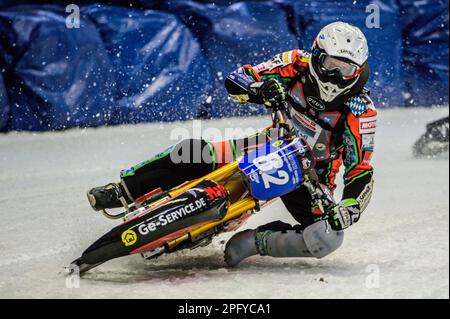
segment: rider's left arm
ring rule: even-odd
[[[342,199],[335,209],[333,217],[330,220],[332,227],[337,230],[341,230],[346,228],[358,221],[361,213],[365,210],[369,203],[373,189],[373,168],[370,162],[374,151],[374,141],[377,116],[377,112],[374,108],[369,108],[362,114],[357,116],[352,113],[348,114],[344,127],[342,139],[344,145],[342,153],[342,159],[345,167],[344,182],[344,189]]]

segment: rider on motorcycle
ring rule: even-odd
[[[255,66],[245,65],[230,74],[225,81],[225,86],[231,98],[240,103],[258,103],[270,108],[288,101],[291,121],[297,135],[305,139],[311,148],[319,181],[333,192],[336,186],[334,180],[343,162],[345,168],[343,197],[330,213],[326,223],[312,206],[312,198],[305,185],[281,197],[287,209],[299,224],[294,226],[278,221],[261,226],[256,229],[239,232],[230,239],[225,248],[225,259],[228,265],[234,266],[249,256],[256,255],[279,257],[324,257],[341,246],[343,239],[343,230],[359,220],[361,214],[368,205],[373,189],[373,169],[370,163],[373,152],[377,113],[369,96],[369,92],[364,86],[369,78],[368,49],[366,37],[357,27],[341,22],[335,22],[324,27],[317,36],[313,44],[311,54],[301,50],[294,50],[278,54],[270,60]],[[121,182],[91,189],[88,193],[88,198],[93,208],[98,210],[123,206],[121,201],[131,202],[150,191],[159,188],[167,190],[188,180],[198,178],[237,158],[248,148],[258,143],[258,135],[239,140],[212,142],[192,139],[183,141],[150,159],[121,172]],[[175,164],[169,155],[184,149],[190,149],[190,160]],[[194,160],[196,151],[208,149],[200,162]]]

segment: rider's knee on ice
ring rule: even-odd
[[[281,232],[274,232],[270,234],[266,241],[268,255],[274,257],[312,257],[321,258],[326,256],[336,250],[342,245],[344,234],[342,231],[334,231],[327,225],[325,221],[317,222],[305,228],[304,232],[299,232],[292,230]]]
[[[321,258],[326,256],[338,249],[342,245],[344,238],[344,231],[336,231],[330,228],[327,221],[321,221],[312,224],[305,228],[302,234],[306,245],[313,256],[317,258]]]
[[[274,257],[313,257],[306,244],[303,237],[303,234],[293,230],[283,231],[271,232],[266,240],[267,255]]]

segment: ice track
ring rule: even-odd
[[[153,261],[147,261],[138,256],[113,260],[95,269],[80,280],[79,288],[68,288],[63,267],[80,255],[87,246],[115,224],[90,210],[85,195],[87,188],[117,180],[119,170],[145,159],[173,143],[169,137],[173,128],[182,126],[191,129],[192,122],[111,127],[95,129],[79,129],[53,133],[12,133],[0,135],[0,298],[270,298],[449,298],[449,161],[448,154],[432,159],[414,159],[411,154],[411,145],[425,130],[425,123],[447,115],[449,108],[431,109],[418,108],[381,110],[376,141],[375,170],[375,192],[371,204],[358,223],[347,231],[343,247],[325,259],[279,259],[256,257],[248,259],[238,269],[226,269],[222,257],[223,243],[230,235],[219,236],[211,246],[188,252],[182,252]],[[203,128],[215,127],[222,131],[227,127],[264,127],[269,121],[265,118],[240,118],[201,122]],[[261,223],[276,219],[292,221],[282,204],[278,202],[251,219],[245,227],[254,227]]]

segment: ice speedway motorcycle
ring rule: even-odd
[[[115,214],[104,210],[102,214],[111,219],[122,219],[122,223],[112,229],[87,248],[82,255],[67,267],[68,273],[76,271],[81,274],[111,259],[139,253],[146,259],[151,259],[185,249],[195,249],[210,244],[213,237],[221,233],[236,230],[252,215],[279,197],[290,192],[303,185],[310,191],[313,201],[313,208],[326,219],[327,214],[335,203],[332,196],[326,187],[318,183],[309,154],[310,149],[303,139],[297,136],[290,125],[290,114],[286,102],[272,109],[271,114],[274,132],[274,137],[246,152],[241,158],[222,167],[198,179],[187,182],[167,191],[155,190],[143,196],[130,205],[123,201],[125,211]]]

